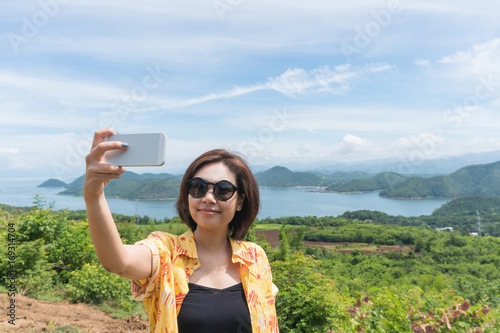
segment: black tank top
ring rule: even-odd
[[[180,311],[177,318],[178,322],[179,333],[252,333],[249,311],[243,288],[241,283],[235,285],[224,289],[216,289],[195,284],[189,282],[189,290],[182,303]]]

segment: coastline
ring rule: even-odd
[[[326,188],[322,186],[285,186],[281,187],[273,186],[259,186],[259,189],[317,189]]]
[[[379,193],[379,195],[381,198],[397,200],[437,200],[435,199],[444,200],[451,200],[457,198],[457,196],[451,197],[422,197],[418,196],[414,197],[393,197],[381,195]]]
[[[152,198],[148,199],[130,198],[125,198],[117,196],[108,196],[107,194],[106,198],[110,198],[123,200],[136,201],[171,201],[179,199],[177,197],[173,198]],[[75,197],[79,198],[83,198],[83,195],[66,194],[62,193],[56,193],[56,195],[67,196]]]

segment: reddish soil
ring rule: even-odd
[[[127,319],[116,319],[111,317],[106,313],[89,305],[83,304],[72,304],[67,301],[59,302],[40,301],[16,294],[15,298],[15,314],[16,316],[15,325],[9,324],[10,319],[7,315],[7,307],[10,301],[8,295],[0,293],[0,332],[76,332],[75,327],[79,332],[106,333],[128,332],[133,333],[143,333],[147,331],[147,320],[140,318],[134,317]]]
[[[258,238],[261,234],[263,234],[267,242],[268,243],[272,246],[270,247],[276,248],[278,243],[279,243],[279,231],[276,229],[272,229],[274,230],[256,230],[255,233]]]
[[[342,253],[350,253],[357,249],[358,250],[366,254],[371,253],[378,254],[382,254],[385,252],[397,252],[406,253],[411,250],[411,246],[397,246],[399,245],[391,246],[385,245],[378,248],[374,245],[365,244],[361,243],[346,243],[350,246],[353,246],[353,248],[343,248],[337,249],[336,246],[342,246],[346,244],[345,242],[324,242],[306,241],[302,242],[308,247],[314,247],[316,246],[321,249],[330,249]],[[259,230],[255,231],[256,235],[264,234],[266,240],[272,247],[276,248],[279,241],[279,232],[276,228],[272,230]]]

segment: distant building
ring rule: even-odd
[[[469,235],[472,236],[478,236],[480,235],[476,232],[470,232]]]
[[[435,230],[440,231],[447,231],[452,232],[454,231],[453,227],[447,227],[443,228],[435,228]]]

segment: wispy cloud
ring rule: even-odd
[[[267,82],[263,83],[240,87],[235,87],[220,93],[213,93],[183,100],[173,101],[147,109],[149,111],[190,106],[210,101],[221,99],[227,99],[240,96],[259,91],[266,90],[275,91],[292,98],[296,97],[309,96],[321,93],[336,95],[346,94],[356,86],[359,82],[369,80],[369,75],[392,70],[395,67],[387,64],[367,64],[367,65],[356,67],[349,65],[337,66],[332,69],[328,66],[323,66],[309,71],[301,68],[288,69],[282,74],[278,76],[268,78]]]

